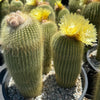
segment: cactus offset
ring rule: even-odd
[[[88,45],[92,44],[93,41],[96,41],[96,30],[92,24],[89,24],[89,21],[85,20],[83,16],[78,15],[74,14],[65,14],[63,18],[62,17],[59,25],[60,27],[60,32],[59,32],[53,36],[52,43],[52,49],[54,65],[55,70],[56,74],[56,78],[57,82],[60,86],[69,88],[74,86],[76,82],[77,78],[80,73],[81,69],[81,63],[83,56],[83,51],[84,47],[83,43],[87,44]]]
[[[22,1],[18,0],[12,0],[10,6],[10,11],[13,12],[14,12],[18,10],[22,11],[23,9],[23,5]]]
[[[51,46],[50,45],[52,36],[57,32],[57,26],[54,22],[48,21],[43,23],[42,22],[42,26],[43,32],[42,32],[44,39],[44,55],[43,68],[43,73],[46,74],[51,70]]]
[[[42,72],[43,50],[43,46],[42,37],[41,28],[38,21],[36,19],[32,19],[26,15],[22,13],[18,12],[14,13],[13,13],[7,17],[6,16],[7,26],[3,27],[9,30],[6,30],[2,29],[3,33],[4,34],[4,32],[8,32],[9,33],[5,33],[4,38],[3,45],[4,53],[4,57],[9,70],[14,80],[16,85],[23,96],[27,98],[34,97],[35,97],[41,93],[42,87]]]

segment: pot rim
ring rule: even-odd
[[[87,91],[88,85],[88,80],[87,75],[84,68],[82,66],[82,72],[81,72],[84,79],[84,85],[83,83],[84,87],[84,88],[80,97],[78,100],[83,100],[83,99],[85,96]],[[10,100],[10,99],[7,95],[5,87],[5,81],[7,77],[9,72],[7,71],[4,76],[2,82],[2,92],[4,99],[5,100]],[[9,78],[10,78],[10,77],[9,76]]]
[[[96,72],[100,72],[100,69],[99,69],[95,67],[97,65],[94,65],[91,61],[89,57],[89,54],[97,49],[97,45],[93,46],[93,48],[89,50],[88,51],[86,55],[87,60],[88,62],[94,71],[95,70]]]

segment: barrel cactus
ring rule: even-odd
[[[59,25],[60,27],[60,31],[56,34],[53,37],[51,45],[52,45],[52,50],[54,65],[55,70],[56,74],[56,79],[58,84],[62,87],[69,88],[75,86],[76,81],[79,74],[80,74],[81,68],[81,63],[83,56],[84,43],[88,45],[91,45],[93,41],[96,41],[96,30],[92,24],[89,24],[89,21],[85,20],[83,16],[78,15],[74,14],[66,14],[61,20]]]
[[[1,36],[3,36],[3,41],[4,57],[8,68],[14,80],[17,87],[23,96],[27,98],[35,97],[41,93],[42,87],[42,70],[43,52],[43,42],[42,38],[41,27],[36,19],[33,19],[27,15],[24,14],[18,11],[19,12],[11,13],[11,14],[7,16],[5,21],[7,21],[6,26],[5,25],[2,29],[2,34],[6,34]]]
[[[18,10],[22,11],[23,9],[23,5],[22,1],[18,0],[12,0],[10,4],[10,11],[13,12],[17,11]]]

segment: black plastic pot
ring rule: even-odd
[[[95,45],[92,49],[88,50],[86,57],[88,62],[93,70],[97,72],[99,72],[100,70],[98,67],[100,66],[100,64],[99,63],[95,63],[90,59],[89,55],[94,51],[97,49],[97,45]]]
[[[92,59],[91,59],[89,55],[93,53],[93,52],[97,50],[97,45],[95,45],[90,49],[88,50],[86,56],[88,64],[89,72],[87,74],[89,84],[88,82],[89,85],[88,86],[86,97],[89,99],[93,99],[94,90],[95,84],[95,79],[97,78],[97,74],[100,70],[98,67],[100,66],[100,65],[96,59],[94,58],[97,62],[96,64]]]
[[[8,85],[9,84],[7,84],[11,77],[10,76],[8,72],[9,71],[7,71],[3,78],[2,85],[2,92],[4,99],[5,100],[10,100],[8,96],[7,95],[7,90],[6,90]],[[85,96],[88,86],[88,81],[86,73],[83,67],[82,70],[81,74],[82,78],[82,82],[83,84],[82,85],[84,89],[83,88],[83,92],[79,99],[79,100],[83,100],[83,99]],[[29,100],[28,98],[27,100]],[[32,100],[31,98],[30,100]]]

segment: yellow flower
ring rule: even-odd
[[[62,17],[59,25],[60,26],[60,30],[63,32],[61,33],[70,37],[73,37],[82,42],[88,45],[91,45],[93,41],[94,43],[96,40],[96,36],[97,36],[95,27],[94,26],[94,25],[88,23],[90,22],[83,17],[83,16],[75,14],[67,14],[65,15],[64,15],[63,19]]]
[[[60,2],[62,1],[56,0],[55,6],[58,6],[59,10],[60,9],[64,8],[63,4]]]
[[[0,0],[1,3],[2,0]]]
[[[41,22],[43,20],[47,20],[51,12],[49,12],[51,11],[46,9],[40,8],[35,8],[37,9],[33,9],[30,13],[31,16],[34,17]]]
[[[37,0],[27,0],[27,4],[30,5],[36,6],[35,5],[37,4]]]

